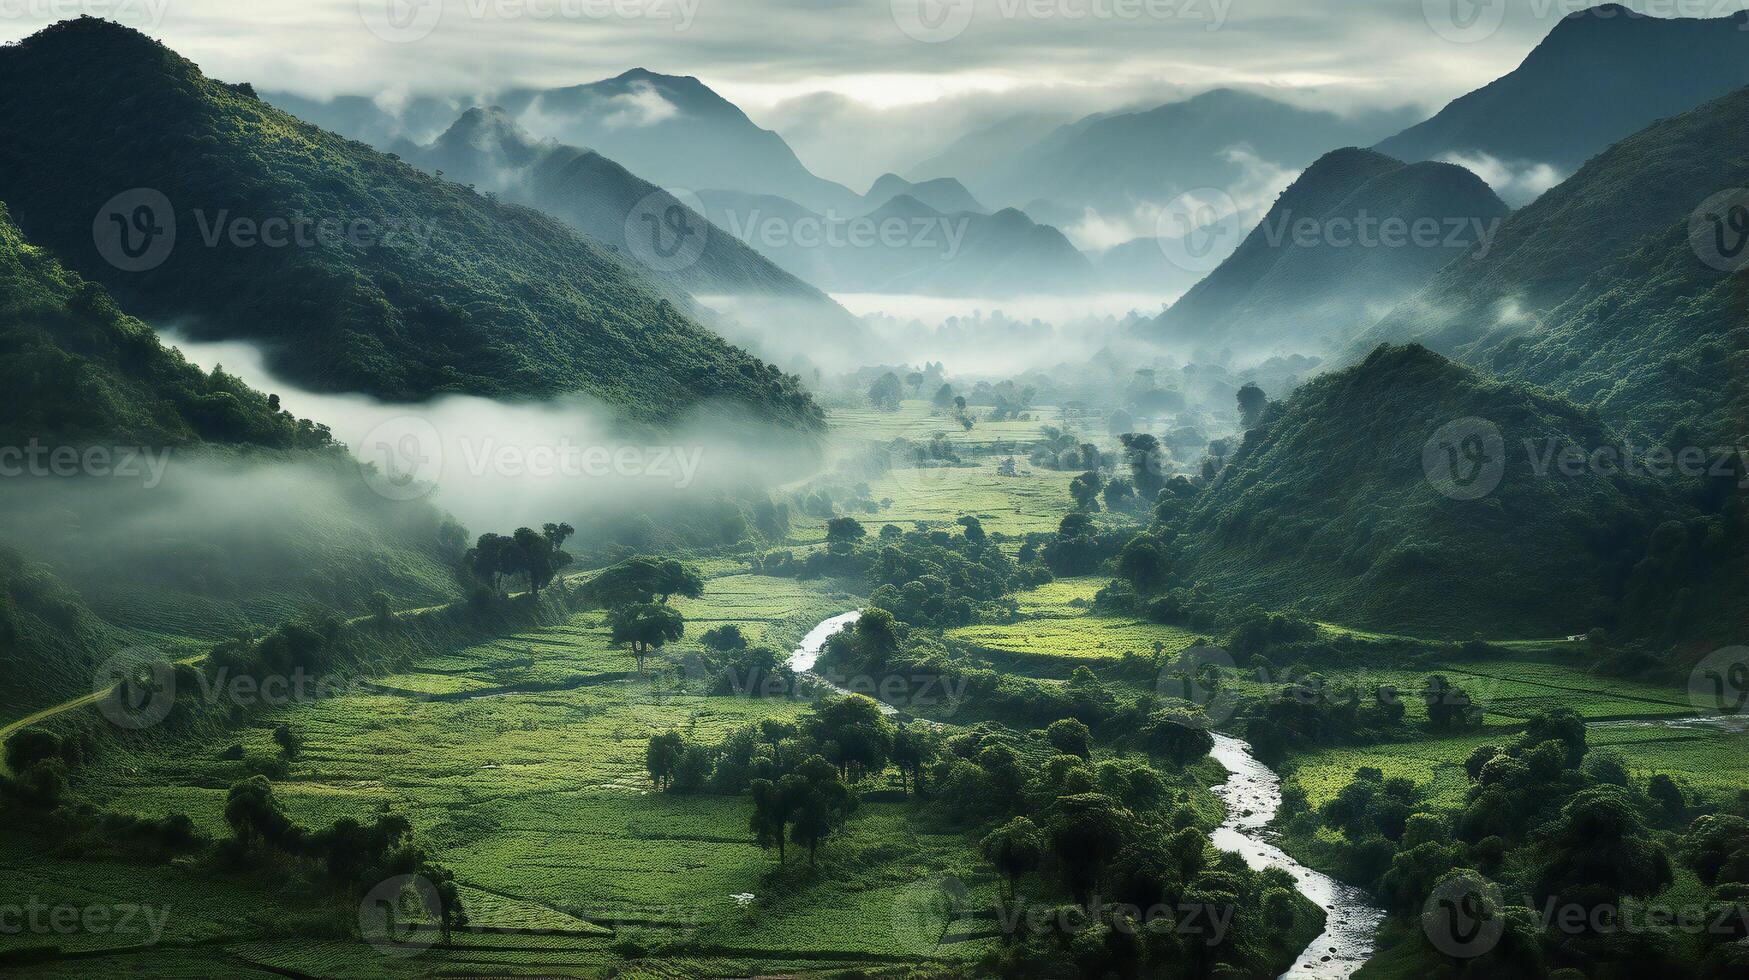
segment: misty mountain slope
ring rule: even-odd
[[[382,154],[300,122],[256,99],[248,88],[206,79],[192,64],[135,31],[88,18],[57,25],[0,52],[0,194],[28,236],[54,250],[70,266],[110,287],[128,309],[151,318],[187,317],[192,332],[267,343],[277,370],[318,390],[352,390],[402,400],[460,391],[511,398],[582,391],[624,417],[666,424],[707,400],[736,405],[789,426],[813,430],[821,425],[819,411],[796,383],[695,325],[607,255],[552,219],[434,179]],[[140,187],[163,193],[156,208],[122,197],[139,230],[165,231],[174,210],[175,245],[148,271],[126,272],[104,260],[92,238],[93,217],[118,195]],[[282,222],[281,248],[237,233],[240,220],[250,232]],[[301,245],[290,238],[293,221],[305,232]]]
[[[44,564],[29,560],[8,547],[0,546],[0,669],[10,681],[0,687],[0,722],[9,722],[72,695],[89,692],[95,671],[114,651],[126,648],[133,639],[94,616],[78,596]]]
[[[781,195],[818,210],[851,208],[859,197],[846,187],[812,174],[777,133],[757,127],[740,109],[694,77],[666,75],[635,68],[616,77],[584,85],[550,89],[521,88],[499,94],[494,100],[537,134],[592,148],[659,186],[695,190],[707,188]]]
[[[1097,282],[1092,265],[1057,229],[1036,223],[1016,209],[1006,209],[995,214],[943,213],[907,194],[900,194],[866,215],[836,221],[782,198],[708,191],[701,196],[715,226],[741,235],[771,261],[826,290],[848,292],[907,292],[946,296],[1001,296],[1082,291]]]
[[[1519,384],[1490,380],[1417,346],[1378,348],[1359,365],[1305,383],[1245,436],[1213,486],[1198,497],[1179,525],[1188,578],[1236,601],[1275,607],[1298,603],[1319,618],[1420,635],[1554,636],[1570,634],[1610,621],[1623,564],[1641,551],[1646,530],[1669,506],[1660,488],[1642,478],[1538,475],[1523,441],[1601,445],[1611,434],[1571,404]],[[1475,490],[1485,490],[1489,464],[1500,477],[1496,488],[1473,499],[1455,499],[1435,487],[1423,454],[1441,428],[1459,419],[1479,419],[1496,427],[1502,443],[1484,448],[1471,475]]]
[[[903,170],[917,180],[953,176],[972,179],[999,166],[1010,156],[1032,146],[1058,128],[1076,120],[1061,112],[1029,111],[1014,114],[956,136],[936,153]]]
[[[63,268],[47,251],[28,244],[0,203],[0,385],[8,394],[0,403],[0,445],[24,446],[36,439],[45,444],[167,446],[209,441],[283,448],[320,447],[329,440],[325,429],[270,407],[267,397],[226,374],[205,372],[186,361],[178,350],[164,347],[150,327],[122,313],[105,289]]]
[[[1635,15],[1619,5],[1610,4],[1564,17],[1514,71],[1448,104],[1437,115],[1375,145],[1379,151],[1410,162],[1452,155],[1486,154],[1513,166],[1548,164],[1562,174],[1570,173],[1594,154],[1663,117],[1683,112],[1749,83],[1749,36],[1743,14],[1713,19],[1659,19]]]
[[[1161,338],[1235,346],[1286,346],[1310,350],[1342,344],[1490,232],[1509,210],[1480,178],[1457,166],[1433,163],[1405,164],[1372,151],[1348,147],[1322,156],[1286,190],[1230,257],[1160,316],[1156,326]]]
[[[1303,167],[1333,147],[1370,143],[1401,124],[1399,114],[1379,114],[1350,119],[1327,112],[1303,109],[1237,90],[1219,89],[1144,111],[1097,115],[1059,128],[1043,139],[1011,155],[984,175],[961,174],[983,201],[1001,206],[1043,198],[1068,207],[1092,206],[1103,211],[1126,212],[1140,201],[1164,202],[1184,191],[1205,186],[1233,190],[1247,181],[1247,170],[1256,164],[1292,170]]]
[[[1749,88],[1648,128],[1601,153],[1568,180],[1504,221],[1488,255],[1451,264],[1367,333],[1357,346],[1408,338],[1508,375],[1531,380],[1598,406],[1618,427],[1662,439],[1684,421],[1718,439],[1742,433],[1745,419],[1729,407],[1740,402],[1741,376],[1728,366],[1742,352],[1749,319],[1743,272],[1729,274],[1704,262],[1689,237],[1691,216],[1703,201],[1722,191],[1749,186]]]
[[[858,329],[854,318],[818,290],[781,269],[730,234],[707,226],[706,220],[676,198],[599,153],[535,138],[499,107],[475,108],[465,113],[430,146],[405,150],[402,157],[430,172],[441,172],[446,179],[481,186],[560,218],[595,241],[604,244],[646,278],[661,286],[671,280],[693,295],[748,294],[795,299],[821,327],[848,337]],[[665,218],[671,205],[683,208],[689,225],[705,237],[703,247],[692,261],[655,269],[644,267],[626,241],[628,224],[643,232],[642,214]]]
[[[938,178],[917,182],[908,181],[892,173],[887,173],[876,180],[864,196],[864,207],[870,210],[877,210],[899,195],[907,195],[925,204],[936,211],[949,214],[961,212],[988,213],[987,209],[975,199],[959,180],[949,177]]]

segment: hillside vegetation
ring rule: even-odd
[[[1274,606],[1299,604],[1320,617],[1387,630],[1464,636],[1478,630],[1507,635],[1538,636],[1577,633],[1610,617],[1625,563],[1641,550],[1650,519],[1664,508],[1662,491],[1645,479],[1535,472],[1535,462],[1547,445],[1600,445],[1608,432],[1570,404],[1515,383],[1490,381],[1421,347],[1379,348],[1361,364],[1307,383],[1248,432],[1219,477],[1179,522],[1189,578],[1229,598]],[[1460,419],[1479,419],[1499,429],[1504,457],[1497,489],[1474,500],[1443,495],[1424,467],[1424,448],[1440,428]]]
[[[303,123],[259,100],[247,85],[224,85],[143,34],[84,17],[57,25],[0,52],[0,193],[25,231],[79,271],[112,287],[125,307],[144,317],[183,317],[202,336],[250,339],[268,344],[274,369],[310,387],[416,400],[451,391],[509,398],[585,392],[631,419],[674,422],[708,400],[730,403],[798,429],[818,430],[821,416],[797,381],[707,333],[615,259],[552,219],[419,173],[398,160]],[[174,209],[175,245],[157,267],[126,274],[102,259],[92,238],[93,217],[118,194],[142,188],[160,191]],[[305,229],[303,243],[273,248],[264,239],[274,220]],[[262,241],[236,238],[238,227],[263,230]]]

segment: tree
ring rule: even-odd
[[[302,830],[293,823],[275,798],[272,786],[265,776],[257,775],[247,780],[233,784],[228,792],[224,815],[237,841],[245,848],[256,842],[292,850],[301,838]]]
[[[870,402],[876,409],[884,411],[897,411],[903,396],[903,388],[900,380],[893,372],[886,372],[881,375],[869,389],[868,396]]]
[[[882,771],[892,758],[895,735],[893,727],[883,714],[875,701],[861,694],[825,698],[816,703],[804,725],[816,743],[827,748],[827,755],[845,779],[851,780]]]
[[[1166,455],[1157,438],[1150,434],[1142,433],[1124,433],[1120,437],[1131,472],[1131,478],[1137,493],[1146,501],[1153,502],[1165,485],[1165,478],[1168,468]]]
[[[672,558],[664,559],[641,556],[627,559],[603,571],[582,588],[583,599],[597,605],[612,609],[654,602],[665,604],[674,594],[696,599],[703,594],[703,578],[696,568]]]
[[[1132,584],[1140,594],[1151,594],[1159,590],[1165,583],[1168,570],[1168,562],[1156,539],[1149,535],[1138,534],[1125,544],[1118,557],[1118,570],[1121,577]]]
[[[1126,829],[1135,823],[1135,816],[1111,798],[1100,793],[1085,793],[1061,797],[1051,805],[1047,819],[1047,826],[1052,848],[1060,859],[1066,885],[1078,901],[1085,905],[1103,873],[1107,863],[1125,845]]]
[[[1667,773],[1656,773],[1648,779],[1646,794],[1653,802],[1659,804],[1668,814],[1679,815],[1687,808],[1687,800],[1681,789]]]
[[[1044,833],[1029,819],[1021,815],[992,831],[983,838],[980,845],[983,854],[996,868],[1006,881],[1008,898],[1013,899],[1019,877],[1039,866],[1047,845]]]
[[[516,560],[520,571],[528,581],[530,592],[537,593],[551,583],[559,570],[572,562],[572,556],[562,550],[562,543],[575,532],[571,525],[547,523],[539,533],[529,528],[519,528],[513,535],[516,551]]]
[[[516,574],[519,568],[516,544],[512,538],[489,532],[479,536],[475,546],[467,551],[464,557],[464,566],[479,581],[487,585],[495,592],[502,592],[501,582],[504,577]]]
[[[1086,512],[1099,512],[1099,497],[1104,484],[1102,476],[1096,471],[1089,470],[1075,477],[1069,485],[1069,491],[1077,509]]]
[[[1085,760],[1090,758],[1091,734],[1087,726],[1077,719],[1065,718],[1051,723],[1046,728],[1046,736],[1054,748],[1061,753],[1078,757]]]
[[[931,728],[926,725],[910,724],[896,726],[892,757],[893,764],[900,771],[902,792],[923,793],[923,774],[926,768],[936,760],[940,750],[939,741]]]
[[[1208,730],[1208,719],[1196,708],[1164,709],[1151,714],[1143,726],[1141,733],[1142,743],[1150,753],[1170,759],[1179,766],[1183,766],[1208,753],[1214,747],[1214,741]]]
[[[944,382],[936,391],[932,400],[932,406],[938,412],[946,410],[955,404],[955,395],[954,390],[950,384]]]
[[[1537,899],[1588,908],[1603,906],[1618,907],[1624,897],[1648,898],[1672,884],[1673,872],[1669,858],[1639,815],[1628,791],[1616,786],[1592,786],[1578,792],[1567,802],[1553,828],[1552,840],[1536,879]]]
[[[797,801],[799,790],[799,778],[791,774],[778,781],[761,778],[752,780],[750,787],[754,808],[748,823],[756,841],[762,849],[776,848],[779,853],[779,864],[785,863],[786,828]]]
[[[838,517],[828,520],[826,538],[829,549],[840,552],[850,550],[859,541],[866,537],[866,528],[853,517]]]
[[[273,739],[280,747],[286,759],[296,759],[300,754],[304,743],[301,737],[287,724],[281,724],[273,731]]]
[[[1466,726],[1471,723],[1473,706],[1468,695],[1442,675],[1436,674],[1426,677],[1420,694],[1426,708],[1430,726],[1436,730],[1444,730]]]
[[[967,515],[957,519],[957,523],[964,528],[964,536],[967,542],[974,544],[983,544],[987,538],[980,520],[976,517]]]
[[[749,645],[745,636],[736,624],[726,624],[707,631],[699,637],[700,643],[709,648],[721,652],[729,652],[746,649]]]
[[[367,601],[367,608],[374,619],[380,623],[390,623],[393,619],[392,598],[384,591],[378,590],[373,592]]]
[[[615,611],[608,618],[612,642],[629,644],[636,660],[639,672],[643,672],[646,654],[684,636],[684,617],[676,610],[663,604],[643,603]]]
[[[646,767],[659,792],[672,784],[682,755],[687,750],[687,742],[680,732],[671,730],[651,736],[646,747]]]
[[[796,804],[792,813],[790,835],[793,842],[808,849],[810,864],[814,863],[819,846],[840,829],[858,804],[856,795],[827,760],[819,756],[812,756],[798,767],[797,772],[784,778],[796,780]]]
[[[1236,397],[1242,427],[1248,430],[1254,427],[1260,420],[1267,405],[1267,397],[1261,388],[1254,383],[1248,383],[1237,390]]]

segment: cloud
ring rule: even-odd
[[[1438,160],[1466,168],[1488,183],[1503,200],[1515,207],[1530,203],[1549,189],[1564,180],[1566,175],[1550,164],[1537,162],[1507,162],[1486,153],[1471,153],[1453,152],[1440,156]]]
[[[607,112],[601,124],[607,129],[640,128],[656,124],[679,116],[679,109],[650,83],[641,81],[633,83],[629,91],[606,99]]]

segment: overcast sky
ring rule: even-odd
[[[847,173],[867,151],[871,125],[888,125],[882,160],[937,145],[966,119],[1041,105],[1071,113],[1163,100],[1225,83],[1274,89],[1287,98],[1337,107],[1412,102],[1430,109],[1513,68],[1562,15],[1591,4],[1575,0],[1017,0],[0,0],[0,40],[20,39],[51,21],[81,13],[108,16],[156,36],[219,78],[310,95],[369,94],[389,101],[408,92],[477,94],[521,84],[558,85],[592,81],[634,67],[697,76],[765,124],[791,137],[806,162],[832,177],[862,182],[868,175]],[[1749,5],[1749,0],[1635,0],[1630,6],[1663,16],[1713,16]]]

